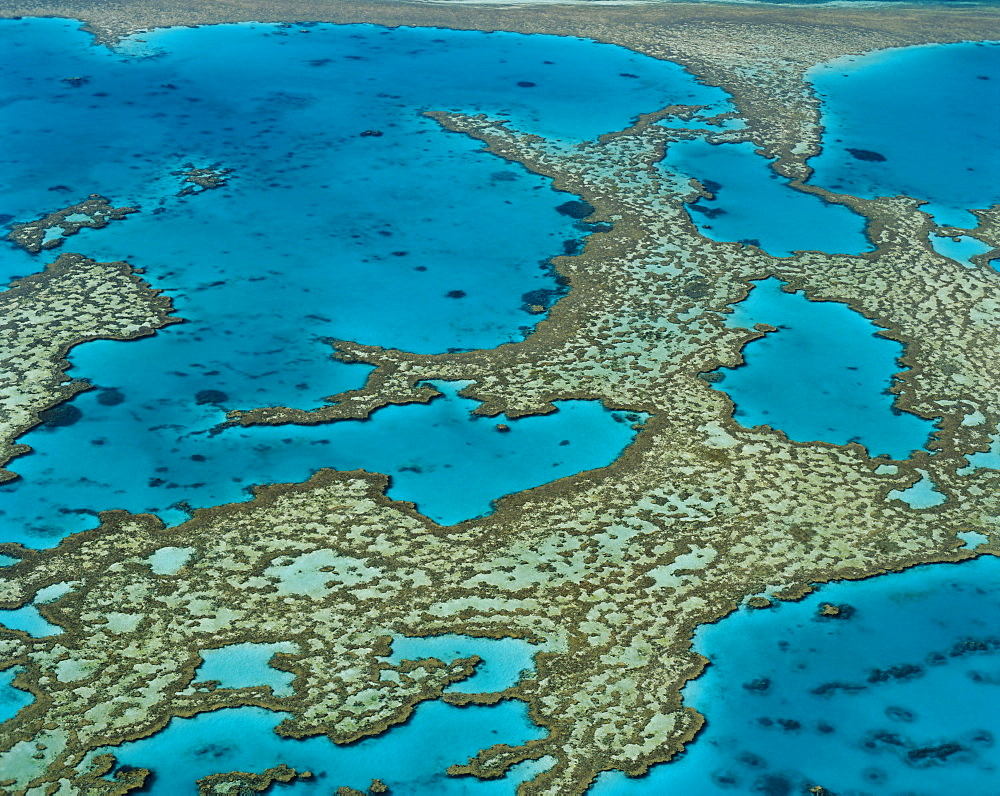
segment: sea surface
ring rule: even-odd
[[[704,236],[719,241],[733,241],[756,246],[776,257],[788,257],[799,249],[840,254],[859,254],[873,249],[865,234],[865,219],[846,207],[830,204],[816,196],[793,189],[785,179],[770,169],[769,161],[756,154],[754,144],[711,144],[703,137],[674,143],[669,146],[664,163],[676,172],[698,179],[714,197],[687,204],[689,216]]]
[[[744,609],[696,633],[695,648],[713,662],[703,676],[687,685],[684,699],[706,716],[706,729],[674,762],[654,767],[648,777],[636,780],[613,774],[604,775],[590,792],[594,796],[625,794],[801,794],[817,784],[838,795],[884,794],[992,796],[1000,779],[1000,712],[1000,559],[985,557],[968,562],[925,566],[863,581],[824,585],[802,601],[764,610]],[[819,615],[824,602],[841,607],[837,618]]]
[[[823,103],[823,152],[809,161],[815,172],[810,181],[834,191],[865,197],[903,195],[921,199],[939,224],[969,227],[977,223],[968,210],[987,207],[999,201],[1000,159],[997,155],[997,131],[1000,127],[1000,42],[964,43],[910,47],[841,58],[812,68],[808,76]]]
[[[510,435],[495,433],[497,420],[470,422],[471,401],[382,409],[370,424],[217,431],[228,409],[273,405],[317,407],[327,395],[361,386],[372,368],[333,361],[329,339],[346,339],[426,353],[484,348],[522,339],[544,315],[528,313],[528,305],[550,306],[564,291],[550,258],[577,251],[592,228],[564,207],[576,197],[553,190],[551,182],[483,152],[481,144],[444,130],[421,114],[430,109],[490,112],[540,134],[577,141],[622,127],[641,109],[684,101],[731,109],[723,91],[701,85],[678,66],[583,40],[356,25],[240,25],[158,31],[131,38],[114,51],[94,46],[74,21],[24,19],[0,24],[0,47],[14,55],[2,81],[8,99],[0,114],[8,145],[0,155],[5,215],[24,221],[98,193],[142,211],[101,230],[85,230],[62,246],[102,260],[126,259],[171,296],[183,323],[130,343],[95,341],[70,353],[71,375],[96,385],[45,426],[23,436],[35,452],[10,467],[24,479],[0,488],[0,515],[12,540],[48,547],[64,535],[96,525],[94,512],[111,507],[155,512],[171,524],[185,520],[191,508],[246,499],[252,484],[302,480],[319,467],[364,468],[393,474],[392,496],[411,501],[446,525],[486,513],[495,497],[613,461],[635,430],[598,406],[563,405],[555,415],[510,423]],[[234,169],[230,183],[219,189],[181,198],[178,171],[188,164]],[[11,276],[37,271],[59,251],[32,257],[4,243]],[[442,489],[442,482],[472,457],[468,490]],[[554,434],[552,456],[534,459],[527,450]],[[262,59],[272,67],[248,81]],[[595,108],[594,91],[608,98]]]
[[[329,339],[345,339],[425,353],[492,347],[524,338],[539,320],[526,306],[551,306],[564,292],[550,258],[577,252],[593,228],[565,208],[577,198],[441,129],[421,112],[447,109],[502,115],[525,131],[576,142],[625,126],[635,114],[675,103],[705,104],[715,114],[733,109],[723,91],[702,85],[680,67],[593,42],[566,38],[356,26],[252,24],[156,31],[133,37],[114,50],[94,47],[73,20],[0,21],[0,50],[10,55],[0,80],[2,223],[30,220],[98,193],[141,212],[38,256],[0,245],[0,280],[37,272],[63,249],[105,260],[126,259],[171,296],[185,321],[138,342],[91,342],[71,352],[71,374],[96,386],[23,439],[35,452],[9,464],[23,478],[0,488],[2,538],[45,547],[96,522],[95,511],[111,508],[155,511],[169,523],[183,522],[192,508],[248,498],[250,484],[303,479],[319,467],[364,468],[392,475],[390,493],[445,525],[485,514],[502,495],[611,462],[638,432],[644,417],[585,402],[561,402],[555,414],[517,420],[475,417],[459,383],[435,382],[442,396],[429,404],[385,408],[365,423],[219,430],[227,409],[269,405],[317,407],[327,395],[362,385],[371,368],[331,360]],[[679,759],[638,780],[605,774],[592,793],[797,793],[814,784],[839,793],[995,794],[1000,593],[1000,563],[986,559],[822,587],[816,595],[766,611],[743,610],[699,632],[695,645],[714,665],[686,689],[686,699],[708,717],[707,729]],[[997,201],[996,121],[1000,47],[961,44],[896,50],[816,68],[812,76],[824,102],[825,150],[813,160],[815,184],[864,196],[911,192],[943,223],[971,224],[967,210]],[[259,771],[282,762],[318,773],[316,779],[282,788],[327,793],[343,784],[362,789],[379,776],[398,794],[508,794],[552,761],[522,764],[503,780],[448,779],[443,770],[487,746],[542,737],[522,702],[507,699],[494,706],[457,708],[435,700],[418,707],[411,720],[379,737],[339,749],[324,738],[289,740],[272,733],[284,714],[242,707],[176,720],[154,737],[112,748],[120,764],[154,768],[153,794],[192,793],[195,778],[237,768]],[[904,458],[927,443],[934,421],[892,412],[891,381],[900,347],[845,305],[810,303],[771,280],[758,283],[730,319],[735,324],[772,323],[778,330],[746,346],[746,363],[715,385],[735,398],[739,423],[769,424],[796,439],[864,443],[872,453]],[[748,147],[696,141],[672,147],[666,164],[698,179],[715,195],[688,208],[706,236],[756,245],[779,257],[804,248],[855,254],[869,249],[861,217],[790,188]],[[453,690],[499,691],[530,670],[534,650],[520,641],[397,638],[391,660],[482,655],[484,664]],[[207,650],[198,676],[230,689],[261,684],[286,694],[292,683],[267,662],[284,647]],[[193,165],[233,169],[225,187],[184,197],[178,171]],[[770,392],[764,383],[793,369],[815,374],[821,390]],[[31,605],[0,618],[37,636],[58,632]],[[0,672],[0,720],[31,701]],[[982,253],[974,236],[934,244],[960,262]],[[815,399],[833,402],[821,425],[802,408]],[[822,601],[843,606],[838,619],[819,617]],[[462,493],[445,488],[457,472],[464,478]],[[969,466],[997,466],[994,451]]]

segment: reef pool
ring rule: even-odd
[[[477,638],[454,634],[445,634],[440,636],[426,637],[395,636],[392,641],[392,652],[387,661],[396,665],[405,660],[420,660],[432,657],[447,662],[476,655],[483,659],[472,676],[447,687],[445,691],[463,693],[491,693],[501,691],[516,684],[523,674],[533,671],[535,655],[547,647],[532,644],[521,639],[509,638],[497,639]]]
[[[383,407],[367,420],[308,426],[231,427],[220,432],[214,427],[225,419],[216,405],[191,399],[191,395],[165,396],[158,382],[139,382],[109,405],[102,390],[83,393],[66,406],[75,411],[72,424],[39,427],[21,438],[35,452],[17,461],[14,468],[23,478],[0,485],[0,513],[8,539],[36,547],[52,545],[68,533],[97,525],[96,512],[113,508],[156,513],[170,525],[185,521],[193,508],[249,500],[251,485],[303,481],[319,468],[362,469],[391,475],[390,498],[415,502],[419,510],[444,526],[489,513],[492,500],[586,470],[609,465],[632,440],[644,415],[610,411],[594,401],[559,401],[555,413],[514,419],[472,415],[480,403],[457,395],[466,382],[433,382],[442,395],[429,403]],[[80,353],[114,347],[115,343],[92,342]]]
[[[381,779],[394,795],[425,796],[432,793],[444,796],[506,796],[514,792],[520,782],[531,778],[550,764],[547,760],[529,761],[514,767],[504,778],[492,780],[448,777],[445,770],[451,765],[466,762],[480,750],[501,742],[514,745],[544,736],[544,731],[529,720],[525,703],[509,699],[492,706],[455,707],[437,701],[420,704],[409,720],[379,736],[341,747],[322,736],[294,740],[277,735],[273,730],[288,714],[251,707],[225,709],[188,718],[174,718],[165,729],[148,738],[114,747],[104,747],[90,754],[113,753],[118,764],[151,769],[154,774],[149,793],[165,796],[196,791],[196,780],[215,773],[234,771],[258,773],[281,764],[313,775],[283,788],[281,792],[330,794],[343,785],[366,791],[373,779]]]
[[[996,201],[1000,170],[1000,159],[995,150],[994,132],[1000,125],[1000,42],[968,42],[889,49],[863,55],[845,57],[814,67],[808,75],[822,101],[823,151],[809,162],[815,171],[811,181],[837,192],[866,197],[904,194],[930,203],[922,209],[932,212],[938,224],[967,227],[976,223],[968,210],[988,207]]]
[[[13,682],[19,672],[22,671],[21,667],[12,667],[0,672],[0,723],[4,722],[13,717],[24,707],[31,703],[34,699],[32,695],[14,686]]]
[[[846,207],[828,203],[818,197],[792,188],[785,179],[770,169],[768,161],[756,154],[754,144],[712,144],[701,138],[670,143],[664,164],[676,171],[697,179],[715,198],[701,199],[687,205],[692,221],[705,236],[717,241],[735,241],[758,246],[773,256],[787,257],[797,250],[817,250],[831,253],[858,254],[873,249],[865,235],[865,220]]]
[[[930,239],[931,244],[935,251],[944,256],[952,259],[968,267],[975,267],[971,258],[989,253],[993,247],[971,236],[940,236],[931,234]]]
[[[58,248],[32,256],[2,243],[8,278],[40,269],[63,250],[103,260],[127,260],[170,297],[185,322],[128,344],[94,341],[71,351],[72,375],[98,387],[52,413],[45,425],[23,438],[36,452],[10,464],[22,480],[0,487],[6,539],[38,546],[95,524],[94,512],[115,507],[157,512],[169,523],[181,522],[193,507],[243,500],[250,484],[302,480],[318,467],[381,467],[394,476],[393,497],[421,502],[421,508],[443,524],[489,512],[489,501],[525,482],[511,454],[534,421],[513,421],[506,436],[433,404],[419,422],[438,425],[433,434],[377,442],[367,434],[397,415],[392,407],[371,422],[342,428],[216,430],[225,410],[274,405],[312,408],[331,395],[361,386],[372,368],[333,360],[329,340],[345,339],[425,353],[484,348],[522,339],[566,289],[553,270],[552,257],[577,253],[592,227],[565,208],[576,197],[553,190],[551,182],[484,152],[480,142],[446,131],[423,113],[431,109],[497,114],[530,132],[575,141],[625,126],[637,112],[678,102],[731,111],[726,92],[702,84],[677,65],[590,41],[562,37],[371,26],[248,24],[154,30],[103,48],[71,20],[25,19],[0,22],[0,46],[11,53],[0,110],[6,145],[0,159],[7,219],[26,222],[99,193],[139,211],[102,229],[83,229]],[[567,406],[536,428],[559,429],[553,443],[570,442],[534,465],[541,483],[611,461],[632,435],[626,424],[608,433],[615,439],[605,458],[589,458],[607,436],[590,422],[598,416]],[[494,463],[469,477],[461,498],[447,477],[454,453],[472,449]],[[208,168],[221,179],[213,189],[186,181],[191,168]],[[352,459],[351,451],[383,445],[370,462]],[[263,59],[271,67],[252,81],[244,77]],[[417,485],[435,481],[440,505]],[[486,445],[462,435],[474,428]],[[567,429],[583,422],[578,442]]]
[[[752,329],[760,322],[777,328],[748,343],[743,351],[744,365],[715,372],[723,376],[714,386],[730,395],[736,406],[733,417],[746,428],[768,424],[798,442],[820,441],[840,445],[855,441],[865,446],[872,456],[886,455],[897,460],[907,459],[914,451],[925,447],[934,428],[932,421],[895,409],[895,397],[887,392],[899,367],[897,361],[904,351],[901,344],[876,335],[880,328],[844,303],[809,301],[801,291],[786,293],[780,280],[773,278],[757,281],[745,300],[737,304],[726,322],[731,326]]]
[[[291,642],[259,643],[246,642],[202,651],[203,664],[195,671],[194,683],[218,682],[218,688],[232,689],[266,685],[271,688],[276,697],[291,696],[294,674],[271,667],[269,663],[276,653],[291,653],[297,651],[297,645]]]

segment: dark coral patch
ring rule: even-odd
[[[228,399],[228,395],[220,390],[211,389],[207,389],[196,392],[195,400],[197,405],[216,404],[224,402]]]
[[[82,412],[75,406],[69,404],[65,404],[50,408],[39,413],[40,418],[46,427],[51,428],[63,427],[72,425],[82,419]]]
[[[585,218],[593,213],[595,208],[587,202],[581,201],[569,201],[558,206],[556,210],[561,214],[577,220]]]
[[[882,162],[886,160],[885,156],[878,152],[870,150],[854,148],[848,148],[847,151],[855,158],[859,160],[871,162]]]
[[[125,396],[120,390],[113,388],[101,389],[97,397],[97,402],[102,405],[107,406],[113,406],[121,404],[125,401]]]

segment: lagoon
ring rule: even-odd
[[[930,203],[924,207],[940,225],[975,226],[975,220],[967,210],[987,207],[996,202],[1000,168],[994,131],[1000,126],[1000,42],[963,43],[892,49],[838,59],[812,68],[808,76],[822,101],[823,152],[809,161],[815,172],[810,181],[836,192],[868,197],[904,194]]]
[[[844,303],[809,301],[801,291],[786,293],[780,280],[772,278],[755,282],[747,298],[736,305],[726,324],[751,330],[760,322],[777,328],[748,343],[743,351],[744,365],[715,372],[723,377],[713,386],[727,393],[735,402],[734,418],[745,427],[768,425],[798,442],[823,442],[840,445],[855,441],[865,446],[872,457],[883,455],[900,460],[909,458],[912,452],[925,447],[934,428],[931,421],[895,408],[895,397],[887,392],[899,367],[897,361],[904,351],[901,344],[876,335],[880,328]]]
[[[361,387],[372,368],[333,360],[329,339],[346,339],[426,353],[484,348],[522,339],[544,315],[528,313],[529,304],[550,307],[565,291],[550,262],[555,255],[576,252],[592,228],[558,209],[574,197],[552,190],[551,182],[483,152],[481,143],[445,131],[421,113],[436,108],[501,115],[529,131],[573,142],[622,127],[640,110],[680,102],[731,110],[726,93],[701,84],[679,66],[579,39],[370,26],[248,24],[151,31],[111,49],[96,47],[72,20],[28,19],[0,23],[0,45],[13,53],[0,120],[9,134],[0,161],[8,216],[25,221],[97,193],[141,210],[101,230],[85,229],[57,250],[30,257],[5,243],[8,277],[39,269],[63,249],[105,260],[127,259],[170,296],[184,322],[132,343],[92,342],[70,352],[71,375],[98,387],[55,413],[54,421],[23,438],[36,452],[11,464],[23,480],[0,487],[0,511],[11,539],[42,546],[97,523],[93,512],[114,507],[159,513],[169,524],[183,521],[192,507],[244,500],[253,483],[300,480],[322,466],[384,468],[394,475],[394,497],[416,501],[437,521],[448,524],[490,511],[489,501],[526,483],[513,466],[524,428],[551,429],[551,443],[570,442],[537,464],[539,483],[612,461],[633,433],[601,410],[566,407],[550,419],[517,421],[506,438],[438,405],[405,409],[415,425],[366,464],[349,452],[383,445],[369,433],[397,415],[398,407],[384,410],[370,423],[310,429],[243,429],[214,434],[226,410],[275,404],[311,409],[333,393]],[[465,433],[474,427],[496,469],[472,474],[463,508],[446,485],[454,454],[476,447]],[[187,166],[233,169],[219,188],[181,195]],[[588,445],[573,442],[573,425],[586,440],[600,423],[598,414],[612,422]],[[436,508],[416,484],[433,482],[443,502]],[[263,58],[270,68],[251,82],[244,77]],[[417,439],[420,422],[435,431]]]
[[[954,793],[982,796],[994,793],[1000,753],[994,741],[1000,734],[995,693],[1000,684],[1000,560],[989,556],[967,562],[924,566],[867,580],[824,585],[800,603],[781,603],[767,610],[743,609],[715,624],[701,627],[695,635],[695,649],[713,661],[704,674],[685,688],[685,701],[706,715],[708,723],[702,734],[673,762],[653,768],[648,777],[632,780],[617,774],[603,774],[590,796],[641,796],[674,792],[714,795],[761,792],[791,794],[819,785],[835,793],[904,793],[925,796]],[[826,618],[819,613],[823,603],[840,606],[840,615]]]
[[[974,237],[966,236],[945,237],[931,234],[930,241],[932,246],[936,252],[957,262],[968,267],[976,267],[971,258],[989,253],[994,248]]]
[[[609,411],[594,401],[558,401],[556,413],[513,419],[472,415],[481,403],[457,395],[467,382],[431,382],[441,395],[427,404],[388,406],[375,412],[369,420],[305,426],[232,427],[216,433],[215,425],[225,419],[217,406],[192,400],[190,395],[162,396],[156,384],[139,383],[121,401],[109,405],[100,390],[82,394],[69,404],[80,412],[71,425],[38,428],[21,438],[35,451],[15,464],[23,478],[0,486],[0,514],[9,538],[34,547],[52,545],[69,532],[96,525],[96,511],[114,508],[156,513],[170,525],[185,521],[193,508],[249,500],[251,485],[304,481],[319,468],[359,469],[391,475],[389,498],[414,502],[419,510],[439,524],[450,525],[491,512],[492,500],[586,470],[609,465],[632,440],[644,415]],[[115,343],[90,343],[90,350]]]
[[[323,736],[295,740],[276,735],[273,730],[287,714],[248,707],[204,713],[188,719],[174,718],[164,730],[145,739],[97,751],[114,753],[119,764],[151,768],[155,774],[150,794],[189,793],[198,777],[233,770],[259,772],[282,763],[315,776],[285,787],[295,793],[330,793],[344,784],[364,791],[372,779],[379,778],[396,794],[460,796],[501,796],[515,792],[517,784],[548,767],[548,760],[522,762],[503,779],[490,781],[449,777],[444,773],[450,764],[463,763],[481,749],[497,743],[517,744],[545,735],[528,717],[525,703],[507,699],[494,706],[455,707],[438,701],[420,704],[406,723],[377,736],[346,746],[336,746]],[[445,689],[462,693],[500,691],[515,684],[522,670],[530,668],[536,647],[517,639],[479,639],[451,634],[428,638],[395,637],[390,663],[434,657],[447,661],[478,654],[483,660],[473,675]],[[196,673],[195,681],[218,679],[222,688],[271,685],[277,696],[288,696],[291,675],[265,665],[274,652],[291,652],[290,643],[272,644],[241,644],[203,652],[205,662]]]
[[[859,254],[873,249],[865,234],[865,220],[846,207],[830,204],[818,197],[792,188],[785,179],[770,169],[769,161],[756,154],[754,144],[712,144],[703,138],[670,143],[664,163],[677,171],[699,180],[713,196],[686,205],[692,221],[705,236],[718,241],[734,241],[757,246],[775,257],[789,257],[797,250],[809,250],[845,254]]]
[[[381,779],[393,794],[459,796],[504,796],[514,792],[518,783],[545,769],[546,761],[531,761],[517,766],[502,780],[447,777],[446,770],[451,764],[464,763],[479,750],[501,742],[515,745],[545,734],[528,719],[526,704],[508,699],[494,706],[457,707],[438,702],[419,704],[410,720],[380,736],[339,747],[323,736],[295,740],[277,735],[273,730],[288,714],[251,707],[224,709],[185,719],[175,717],[165,729],[146,739],[97,750],[89,757],[110,751],[121,765],[149,768],[155,773],[149,793],[160,796],[197,792],[196,780],[212,774],[232,771],[259,772],[283,763],[299,771],[312,771],[312,777],[282,788],[292,793],[329,794],[344,785],[365,791],[373,779]]]
[[[420,660],[431,657],[447,662],[476,655],[483,659],[472,676],[447,687],[445,692],[470,693],[489,693],[501,691],[516,684],[522,676],[534,671],[534,657],[538,652],[548,650],[546,646],[534,645],[521,639],[509,638],[495,639],[477,638],[455,634],[445,634],[431,637],[418,637],[396,636],[392,642],[392,652],[387,661],[396,665],[405,660]]]
[[[35,699],[31,694],[14,686],[13,682],[17,675],[22,671],[22,667],[11,667],[0,673],[0,724],[12,718],[24,707],[31,703]]]

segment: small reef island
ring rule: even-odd
[[[3,128],[0,291],[0,794],[456,794],[997,793],[1000,614],[1000,7],[991,4],[634,2],[519,3],[321,0],[9,0],[0,6]]]

